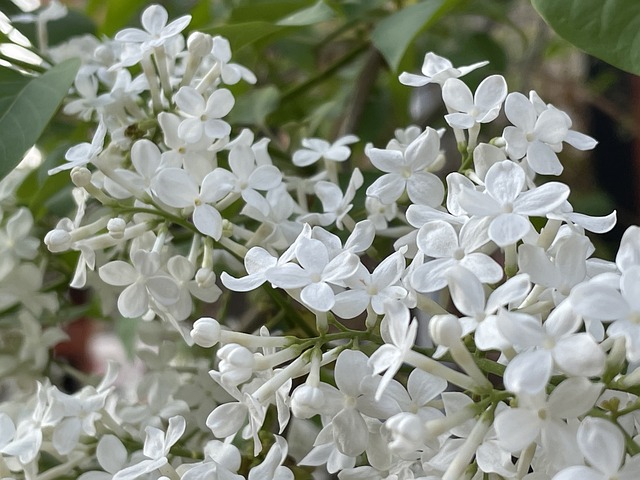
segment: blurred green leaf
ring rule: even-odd
[[[280,98],[280,94],[277,88],[273,86],[268,86],[261,88],[254,88],[245,94],[239,97],[232,111],[229,116],[230,122],[235,123],[251,125],[251,124],[264,125],[266,117],[278,107]]]
[[[229,19],[229,23],[240,23],[252,21],[274,22],[287,16],[301,9],[301,7],[306,8],[314,3],[308,0],[281,0],[279,1],[268,1],[260,2],[254,1],[249,4],[244,5],[240,5],[234,8]]]
[[[233,50],[236,51],[245,46],[250,45],[258,41],[271,35],[285,30],[289,27],[275,25],[271,23],[259,21],[219,26],[203,29],[204,32],[214,35],[220,35],[226,37],[229,41]]]
[[[619,68],[640,75],[640,3],[636,0],[532,0],[533,5],[543,18],[556,32],[559,36],[588,53],[605,61]]]
[[[426,0],[403,9],[384,19],[378,23],[371,36],[373,44],[381,53],[393,71],[397,71],[399,65],[408,47],[416,35],[422,30],[428,27],[459,4],[462,0]]]
[[[95,11],[106,7],[106,11],[103,22],[100,26],[99,33],[109,36],[114,36],[117,31],[130,24],[132,18],[137,17],[137,15],[149,2],[146,0],[110,0],[106,2],[99,0],[92,0],[89,4],[88,11]]]
[[[0,69],[0,91],[5,93],[5,79],[6,89],[12,93],[0,99],[0,178],[4,177],[19,163],[26,151],[34,145],[68,93],[80,64],[79,59],[71,59],[57,65],[39,77],[23,77],[23,83],[19,86],[14,72],[4,68]]]
[[[320,0],[313,6],[298,11],[280,20],[277,24],[285,26],[303,26],[316,24],[334,17],[335,13],[323,0]]]

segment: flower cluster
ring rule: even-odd
[[[100,384],[65,394],[45,379],[25,381],[23,365],[43,370],[47,348],[62,336],[56,326],[44,330],[36,319],[57,309],[56,297],[40,292],[43,276],[28,210],[17,208],[3,219],[0,235],[0,304],[7,309],[21,303],[19,353],[10,352],[9,327],[0,336],[3,374],[12,389],[0,405],[0,478],[129,480],[292,479],[300,472],[327,472],[343,479],[433,480],[635,478],[640,475],[640,367],[640,226],[627,229],[614,262],[597,259],[586,232],[604,233],[615,225],[615,214],[597,218],[574,212],[568,186],[556,180],[538,184],[536,174],[557,175],[563,170],[557,155],[567,144],[582,151],[596,146],[592,138],[572,130],[570,117],[535,94],[510,93],[502,75],[489,76],[473,91],[459,78],[486,63],[456,68],[446,59],[428,52],[420,75],[403,73],[399,81],[410,86],[440,84],[448,123],[462,156],[458,172],[441,172],[448,153],[441,150],[443,131],[413,126],[398,131],[385,147],[367,145],[363,150],[378,178],[367,185],[358,167],[342,179],[337,164],[350,161],[356,137],[350,134],[332,142],[310,137],[282,163],[271,159],[268,140],[247,129],[239,131],[226,120],[236,101],[228,86],[257,79],[248,69],[233,62],[228,40],[197,32],[185,36],[189,16],[170,21],[164,8],[156,4],[144,10],[141,29],[128,28],[99,43],[84,60],[64,112],[95,124],[93,139],[67,150],[65,163],[50,170],[51,175],[69,170],[77,208],[73,218],[63,218],[43,239],[50,253],[75,252],[74,288],[94,288],[105,316],[139,319],[137,352],[146,374],[126,390],[118,386],[111,368]],[[502,122],[502,111],[508,123],[497,137],[482,141],[485,124]],[[237,315],[249,316],[255,331],[239,331]],[[311,178],[299,176],[295,167],[316,168]],[[231,302],[243,304],[240,314],[229,308]]]

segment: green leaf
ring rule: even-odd
[[[233,50],[236,51],[245,46],[250,45],[264,38],[287,29],[288,27],[275,25],[271,23],[259,21],[236,24],[224,25],[204,29],[201,31],[214,35],[220,35],[226,37],[229,41]]]
[[[556,32],[560,36],[569,42],[588,53],[605,61],[619,68],[640,75],[640,2],[633,0],[532,0],[533,5],[543,18]]]
[[[238,98],[234,107],[229,116],[230,121],[235,124],[258,125],[264,125],[266,117],[275,110],[278,106],[280,98],[280,94],[277,88],[273,86],[268,86],[261,88],[255,88]]]
[[[4,177],[19,163],[26,151],[34,145],[66,96],[73,82],[81,61],[77,59],[70,59],[54,67],[41,76],[37,77],[22,77],[20,82],[13,71],[5,69],[0,69],[0,91],[4,93],[0,99],[0,178]],[[5,95],[6,90],[9,94]]]
[[[301,9],[301,7],[309,7],[313,2],[306,0],[280,0],[278,1],[272,1],[258,2],[254,1],[246,5],[240,5],[234,8],[228,23],[240,23],[252,21],[275,22]]]
[[[114,36],[116,32],[130,24],[131,20],[134,18],[138,20],[137,24],[139,24],[138,13],[140,13],[143,7],[149,3],[147,0],[109,0],[108,2],[98,1],[91,2],[90,9],[96,9],[100,7],[106,6],[106,13],[100,29],[100,33],[110,36]]]
[[[419,32],[428,27],[460,3],[461,0],[426,0],[403,9],[380,21],[372,33],[372,41],[374,45],[381,53],[393,71],[397,71],[399,65],[408,47]]]
[[[280,20],[277,24],[285,26],[303,26],[316,24],[334,17],[334,11],[321,0],[314,5],[298,11]]]

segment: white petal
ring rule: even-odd
[[[453,301],[458,310],[465,315],[473,317],[484,312],[485,304],[485,294],[481,283],[473,273],[465,268],[460,266],[454,266],[446,272],[450,293]]]
[[[174,96],[174,100],[178,108],[185,113],[198,118],[205,110],[205,101],[201,94],[194,88],[183,86]]]
[[[101,279],[107,284],[117,286],[126,286],[136,281],[138,274],[132,265],[126,262],[118,260],[119,261],[113,261],[106,264],[99,268],[98,272]]]
[[[507,366],[504,373],[504,383],[507,390],[517,394],[534,395],[544,391],[551,376],[553,364],[551,355],[547,350],[540,349],[525,352],[518,354]]]
[[[540,431],[540,421],[536,413],[528,409],[520,408],[503,410],[496,417],[494,425],[500,446],[510,452],[518,452],[525,448],[536,439]]]
[[[444,221],[437,220],[426,223],[419,231],[416,240],[417,246],[425,255],[436,258],[446,257],[452,257],[458,247],[458,235],[452,225]]]
[[[145,314],[149,308],[148,301],[148,294],[144,285],[140,283],[134,283],[126,288],[120,295],[117,303],[119,312],[126,318],[138,318]]]
[[[184,208],[193,205],[195,200],[199,193],[199,189],[194,179],[184,170],[177,168],[167,168],[161,170],[154,179],[153,188],[160,199],[165,203],[170,206],[178,208]]]
[[[395,202],[404,192],[406,184],[406,180],[398,174],[390,173],[391,174],[386,174],[374,181],[374,183],[369,186],[366,191],[367,196],[376,197],[382,204],[389,205]]]
[[[563,170],[563,167],[556,154],[549,145],[546,144],[539,141],[535,141],[530,143],[527,149],[527,161],[532,170],[537,173],[543,175],[552,175],[557,176],[561,174]]]
[[[215,118],[222,118],[228,114],[234,106],[235,100],[231,92],[226,89],[222,88],[214,91],[207,100],[205,112],[207,116]]]
[[[143,27],[151,34],[159,34],[163,28],[166,26],[168,18],[168,14],[165,8],[159,5],[151,5],[150,7],[146,8],[142,14],[141,21]]]
[[[427,172],[415,172],[407,181],[407,192],[410,199],[413,203],[425,205],[433,207],[439,207],[444,199],[444,187],[442,181],[434,174]]]
[[[598,142],[593,138],[589,136],[579,132],[573,130],[569,130],[564,140],[567,143],[579,150],[589,150],[595,148]]]
[[[548,401],[548,408],[555,418],[570,419],[574,419],[586,414],[594,405],[598,399],[603,389],[603,385],[599,383],[593,383],[585,377],[573,377],[565,380],[559,384],[549,396]]]
[[[492,221],[488,231],[489,236],[498,246],[503,247],[514,244],[527,235],[532,228],[532,226],[528,219],[518,214],[510,213],[512,214],[503,214],[499,215]]]
[[[490,168],[485,177],[485,181],[487,192],[502,205],[507,205],[514,202],[524,187],[525,181],[525,172],[520,166],[513,162],[509,161],[504,161],[495,164]]]
[[[300,295],[301,300],[309,307],[320,312],[327,312],[334,306],[335,300],[334,292],[328,284],[324,282],[320,282],[316,283],[312,283],[306,286],[301,290]]]
[[[442,96],[445,103],[450,109],[460,112],[468,112],[474,108],[473,98],[471,92],[465,83],[456,78],[449,78],[444,84],[442,91]]]
[[[608,420],[592,417],[587,417],[582,422],[578,430],[577,437],[578,446],[585,457],[590,464],[601,472],[607,477],[613,477],[618,471],[623,461],[625,450],[625,444],[624,437],[619,428]]]
[[[476,91],[474,97],[474,104],[480,109],[484,111],[488,111],[502,104],[507,94],[507,86],[506,81],[502,75],[493,75],[486,78],[481,82]]]
[[[564,184],[556,182],[548,182],[532,190],[527,191],[521,194],[514,203],[514,211],[521,214],[531,216],[544,216],[562,204],[567,198],[570,192],[569,187]]]
[[[354,408],[346,408],[337,414],[332,421],[334,440],[339,451],[344,454],[352,457],[356,457],[364,452],[368,444],[368,430],[367,426],[359,412]]]
[[[533,132],[535,137],[540,141],[550,145],[561,143],[568,133],[568,129],[566,121],[566,114],[554,108],[549,108],[541,113],[537,121]]]
[[[121,469],[125,463],[128,455],[128,452],[122,443],[116,436],[109,434],[102,436],[99,442],[96,451],[96,455],[99,463],[105,471],[113,474]]]
[[[518,92],[513,92],[508,95],[505,102],[505,114],[510,122],[524,132],[533,132],[533,131],[537,117],[534,107],[527,97]]]
[[[211,237],[215,240],[219,240],[222,234],[222,218],[217,209],[207,204],[201,204],[196,207],[193,213],[193,223],[200,232]]]

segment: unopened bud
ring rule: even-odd
[[[215,274],[211,269],[207,268],[200,268],[196,273],[195,280],[199,288],[206,289],[210,288],[215,285],[216,278]]]
[[[44,242],[47,246],[49,250],[54,253],[67,251],[71,247],[72,239],[71,235],[68,231],[61,229],[54,229],[47,233],[44,239]]]
[[[325,397],[321,389],[307,384],[303,384],[294,391],[291,397],[291,408],[292,412],[296,418],[308,419],[320,413],[325,404]]]
[[[219,323],[214,319],[210,317],[202,317],[194,323],[190,334],[195,343],[200,346],[206,348],[212,347],[220,341],[221,333],[221,328]]]
[[[462,335],[462,329],[458,318],[453,315],[448,314],[446,315],[434,315],[429,322],[429,329],[432,340],[437,344],[449,347],[455,343],[459,342]]]
[[[126,223],[124,219],[117,217],[118,218],[113,218],[108,221],[107,225],[107,229],[110,235],[115,239],[122,239],[124,236],[124,232],[126,227]]]
[[[187,47],[190,54],[199,57],[203,57],[211,52],[213,45],[213,41],[211,36],[207,34],[200,32],[194,32],[188,37],[187,42]]]
[[[91,182],[92,175],[89,169],[85,167],[74,167],[71,171],[70,177],[73,183],[78,187],[83,188],[89,185]]]

